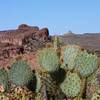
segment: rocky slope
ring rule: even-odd
[[[7,67],[11,65],[12,59],[13,59],[20,54],[24,54],[24,58],[27,59],[32,66],[35,66],[33,69],[36,69],[35,63],[36,63],[36,51],[40,48],[45,47],[45,44],[52,41],[53,36],[50,36],[49,34],[49,30],[47,28],[39,29],[39,27],[35,26],[30,26],[23,24],[21,25],[19,25],[18,29],[13,30],[1,31],[0,32],[0,66],[4,66]],[[66,35],[59,36],[61,40],[63,45],[70,44],[77,44],[88,50],[90,52],[95,52],[99,54],[100,54],[100,34],[83,34],[83,35],[68,33],[70,34],[64,34]]]
[[[86,33],[81,35],[79,34],[68,34],[61,36],[60,36],[64,45],[67,44],[76,44],[81,46],[86,49],[90,52],[94,52],[99,53],[100,51],[100,33]]]
[[[5,66],[6,67],[10,65],[11,59],[13,59],[20,54],[27,54],[31,52],[35,52],[40,48],[45,46],[45,43],[49,41],[49,32],[47,28],[39,29],[38,27],[34,26],[34,27],[23,24],[19,26],[18,29],[5,31],[0,31],[0,66],[4,67],[2,66]],[[31,57],[35,58],[34,56]]]

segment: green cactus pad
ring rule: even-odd
[[[78,96],[79,92],[80,94],[81,88],[81,80],[77,73],[74,73],[68,72],[65,79],[61,85],[60,86],[63,92],[69,97],[73,97]]]
[[[86,77],[91,74],[98,68],[99,64],[98,60],[96,55],[89,54],[85,51],[81,52],[80,52],[75,61],[75,69],[82,75],[80,76]]]
[[[53,72],[57,70],[59,67],[59,57],[57,55],[56,51],[52,48],[44,48],[43,50],[39,51],[38,57],[38,61],[40,65],[41,66],[47,71]]]
[[[33,73],[31,69],[27,63],[27,62],[23,60],[20,60],[16,61],[16,62],[12,64],[9,74],[9,78],[11,82],[12,80],[12,84],[13,82],[14,84],[23,86],[24,85],[28,85],[33,78],[34,77]]]
[[[2,69],[0,69],[0,85],[3,85],[5,92],[7,90],[9,86],[8,81],[8,72],[7,74],[6,70]]]
[[[79,46],[75,45],[69,45],[65,47],[63,53],[63,57],[64,63],[66,66],[67,67],[63,67],[68,70],[72,70],[75,66],[75,61],[76,57],[80,51],[81,50]]]

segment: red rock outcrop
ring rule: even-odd
[[[47,28],[44,28],[36,32],[36,37],[43,41],[46,40],[48,40],[49,34],[49,32]]]
[[[27,50],[30,50],[28,49],[26,49],[25,46],[29,46],[27,47],[32,48],[32,50],[28,52],[32,52],[31,51],[33,52],[37,50],[39,48],[40,44],[47,42],[49,34],[49,32],[47,28],[44,28],[39,30],[39,28],[35,26],[34,27],[26,25],[27,24],[21,24],[23,25],[19,25],[18,29],[5,31],[0,31],[0,66],[9,66],[10,61],[9,60],[14,58],[15,56],[16,58],[16,55],[24,53],[26,53]],[[27,41],[31,43],[24,43],[23,40],[29,40]]]
[[[22,40],[26,37],[30,35],[35,34],[38,30],[39,32],[39,28],[37,27],[31,27],[27,25],[23,24],[21,25],[20,25],[18,29],[14,30],[2,31],[0,31],[0,42],[3,43],[7,43],[17,45],[22,45]]]

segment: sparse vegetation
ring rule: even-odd
[[[30,36],[25,37],[22,41],[23,46],[22,50],[20,46],[19,52],[21,49],[23,53],[19,53],[15,56],[9,65],[9,69],[0,69],[0,100],[68,100],[99,100],[100,96],[100,60],[95,53],[93,54],[83,49],[79,46],[74,44],[75,45],[68,45],[70,44],[63,46],[63,44],[62,39],[58,36],[54,37],[52,42],[50,41],[50,37],[48,37],[48,33],[47,29],[44,29],[39,31],[39,29],[35,28],[38,35],[36,33],[32,34],[30,32]],[[26,55],[30,55],[32,54],[33,55],[27,59],[29,60],[25,60],[24,57],[26,57],[24,53],[28,54]],[[29,27],[28,26],[24,26],[28,31]],[[73,36],[72,32],[68,32],[72,34],[68,35]],[[25,28],[20,28],[21,30]],[[6,56],[4,56],[8,58],[10,57]],[[35,67],[36,69],[31,69]],[[49,42],[47,39],[49,38]],[[34,53],[36,54],[34,57]],[[36,51],[33,53],[31,52]],[[43,36],[41,35],[44,34]],[[73,40],[68,40],[71,41]]]

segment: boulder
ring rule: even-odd
[[[35,34],[37,39],[41,40],[42,41],[47,41],[49,36],[49,32],[48,28],[44,28],[36,32],[36,34]]]

